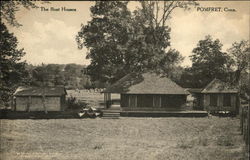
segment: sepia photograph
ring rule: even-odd
[[[0,160],[249,160],[249,134],[250,66],[250,1],[196,1],[192,0],[138,1],[46,1],[11,0],[6,1],[0,0],[0,7]]]

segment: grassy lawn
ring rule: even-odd
[[[63,160],[112,159],[116,160],[121,159],[152,160],[156,159],[163,160],[204,160],[208,159],[215,160],[232,160],[243,159],[243,154],[244,146],[241,135],[239,133],[239,120],[236,118],[220,118],[216,117],[208,118],[125,118],[123,117],[117,120],[105,119],[62,119],[40,120],[1,120],[1,145],[0,160],[6,160],[11,159],[15,160],[19,159],[32,160]]]

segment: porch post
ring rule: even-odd
[[[14,99],[12,95],[11,100],[11,110],[14,111]]]
[[[107,93],[107,108],[109,108],[111,104],[111,93]]]
[[[109,107],[111,107],[112,103],[111,98],[111,93],[109,93],[109,105],[110,103]]]
[[[29,96],[28,99],[28,107],[27,111],[30,112],[31,100],[31,96]]]
[[[104,100],[105,108],[109,108],[111,104],[111,93],[109,93],[105,92],[104,95]]]
[[[46,101],[45,94],[43,94],[42,97],[42,101],[45,114],[49,113],[47,111],[47,110],[45,102]]]
[[[104,103],[106,109],[107,107],[107,93],[105,91],[104,96]]]

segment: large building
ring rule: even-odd
[[[46,111],[44,110],[51,111],[62,111],[66,108],[65,99],[67,93],[64,87],[48,87],[44,88],[38,87],[19,87],[14,94],[12,110],[17,111]]]
[[[107,103],[107,107],[109,107],[111,99],[110,94],[113,93],[117,93],[121,94],[120,107],[121,105],[122,110],[126,111],[133,110],[151,110],[155,111],[174,110],[181,110],[185,107],[187,94],[189,94],[183,88],[179,86],[168,78],[162,76],[154,73],[144,73],[142,74],[132,73],[127,75],[109,87],[104,91],[105,95],[105,102]]]

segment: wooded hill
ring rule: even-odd
[[[86,67],[85,65],[71,64],[49,64],[35,65],[27,64],[26,67],[29,76],[27,79],[25,83],[28,85],[37,86],[55,86],[62,85],[66,87],[66,89],[81,89],[86,88],[84,89],[95,88],[101,88],[105,87],[99,81],[91,82],[90,78],[87,74],[86,76],[86,70],[85,72]]]

